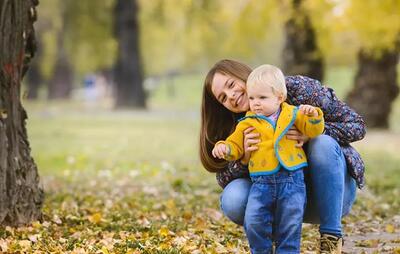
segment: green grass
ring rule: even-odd
[[[178,114],[135,112],[123,112],[93,113],[60,114],[56,113],[49,114],[31,113],[29,124],[29,131],[34,157],[42,170],[46,172],[54,172],[74,168],[80,170],[96,169],[131,168],[135,165],[144,163],[157,164],[167,161],[174,164],[198,165],[199,161],[195,155],[197,150],[198,120],[192,117],[183,117]]]

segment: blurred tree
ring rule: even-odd
[[[61,29],[57,33],[57,38],[56,36],[57,44],[57,51],[55,65],[53,70],[53,74],[48,83],[48,99],[68,99],[71,94],[73,83],[73,69],[71,65],[70,58],[65,46],[65,39],[66,29],[68,25],[69,17],[67,14],[65,1],[60,5],[62,14]]]
[[[213,64],[218,60],[224,58],[233,58],[250,62],[275,62],[279,57],[275,48],[280,47],[278,42],[282,38],[278,21],[282,20],[279,11],[278,1],[266,1],[262,0],[246,1],[231,1],[227,4],[221,0],[172,0],[168,1],[160,0],[147,1],[141,0],[140,22],[142,27],[141,42],[146,74],[153,75],[167,75],[171,73],[177,73],[197,71]],[[170,36],[174,34],[180,36]],[[274,57],[264,57],[270,55]]]
[[[35,6],[39,4],[37,0],[0,0],[0,67],[0,141],[0,224],[18,226],[41,218],[41,209],[44,197],[43,191],[39,186],[39,178],[37,168],[33,159],[30,155],[30,149],[25,124],[27,114],[20,102],[21,80],[27,70],[29,63],[35,52],[35,38],[33,24],[36,18]]]
[[[88,73],[93,73],[99,70],[107,68],[111,68],[115,61],[116,47],[116,42],[112,35],[112,9],[116,0],[76,1],[50,0],[41,0],[41,4],[38,8],[41,17],[35,25],[37,29],[37,34],[42,45],[40,54],[42,58],[40,62],[40,70],[45,82],[53,78],[57,61],[61,59],[60,54],[64,51],[71,68],[72,73],[74,73],[74,81],[81,79]],[[62,43],[63,50],[59,49]],[[60,38],[60,32],[63,38]]]
[[[40,38],[39,40],[37,36],[36,39],[37,49],[35,55],[35,57],[32,61],[26,75],[27,94],[27,98],[30,100],[34,100],[38,99],[38,91],[40,86],[44,81],[40,68],[40,63],[42,60],[42,50],[40,47]]]
[[[216,21],[220,28],[218,32],[219,36],[215,42],[220,47],[219,50],[223,52],[222,57],[228,56],[232,58],[242,59],[248,63],[253,62],[257,64],[262,63],[281,64],[281,57],[278,52],[281,50],[281,44],[283,36],[282,31],[282,23],[286,17],[281,8],[280,1],[273,1],[255,0],[253,1],[238,1],[232,2],[228,5],[221,4],[221,9],[216,11],[216,16],[219,17]],[[212,60],[215,61],[221,58],[221,54],[215,54],[219,57]]]
[[[389,118],[394,100],[395,100],[399,93],[399,88],[397,82],[397,66],[399,59],[400,47],[398,46],[397,48],[383,52],[378,57],[362,49],[360,51],[358,57],[358,70],[355,78],[355,82],[354,86],[347,96],[346,100],[350,106],[351,106],[364,117],[368,127],[375,128],[389,128]]]
[[[319,49],[316,39],[316,34],[311,22],[309,15],[308,10],[302,6],[304,1],[305,0],[290,0],[291,8],[290,12],[291,14],[285,25],[286,38],[282,56],[283,56],[283,67],[285,75],[304,75],[322,81],[324,77],[324,63],[322,53]]]
[[[384,0],[380,1],[368,0],[352,0],[348,6],[345,13],[349,27],[357,33],[360,46],[358,57],[358,70],[355,80],[355,85],[348,95],[347,102],[364,117],[368,127],[377,128],[388,128],[392,104],[400,91],[397,82],[397,73],[396,69],[399,61],[400,45],[400,1],[392,0]]]
[[[117,60],[114,71],[116,95],[116,107],[120,108],[125,107],[144,108],[146,107],[144,90],[143,88],[142,65],[139,47],[139,29],[138,18],[139,8],[136,0],[117,0],[114,11],[114,29],[118,44]]]
[[[94,1],[86,0],[84,1],[64,1],[66,6],[66,13],[67,25],[65,29],[65,46],[70,58],[74,72],[81,77],[99,70],[110,68],[114,65],[116,59],[117,43],[113,35],[112,27],[113,21],[113,8],[116,2],[115,0],[98,0]]]

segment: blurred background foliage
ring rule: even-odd
[[[400,41],[400,0],[353,0],[349,1],[339,0],[233,0],[228,2],[220,0],[130,0],[139,6],[121,8],[135,8],[123,15],[116,7],[119,0],[77,1],[41,0],[38,9],[38,20],[35,25],[38,45],[38,52],[31,65],[26,83],[28,98],[44,98],[46,94],[49,99],[67,99],[71,97],[90,97],[86,88],[93,86],[98,77],[102,78],[109,101],[109,105],[142,108],[164,100],[159,96],[161,91],[165,91],[164,101],[177,104],[181,103],[177,93],[188,88],[175,85],[177,80],[192,80],[186,85],[195,87],[196,94],[190,93],[183,95],[186,101],[196,101],[195,105],[199,107],[200,90],[198,89],[206,72],[216,61],[226,58],[239,60],[253,67],[265,63],[275,64],[283,69],[287,75],[301,74],[325,81],[333,81],[327,84],[335,89],[344,89],[344,93],[339,92],[341,97],[365,117],[371,127],[388,128],[388,118],[392,111],[392,105],[399,92],[397,76]],[[340,77],[329,78],[330,73],[346,74],[346,83],[339,83]],[[374,105],[375,112],[364,105]],[[133,45],[131,51],[122,45]],[[131,18],[116,18],[130,14]],[[123,31],[118,38],[116,31]],[[384,117],[378,117],[383,111]],[[132,37],[127,39],[127,33]],[[186,104],[180,104],[184,109]]]
[[[209,1],[205,0],[154,0],[150,1],[138,0],[140,8],[139,14],[141,51],[143,56],[146,76],[161,75],[174,70],[182,72],[204,70],[221,58],[235,58],[250,64],[257,64],[267,62],[280,65],[280,50],[284,38],[283,27],[285,21],[292,15],[289,1],[236,0],[228,2],[220,0]],[[315,28],[318,43],[329,65],[354,65],[356,52],[361,46],[375,52],[384,49],[393,48],[400,29],[400,1],[394,0],[375,1],[371,0],[364,1],[358,0],[347,1],[333,0],[308,0],[303,2]],[[113,36],[112,10],[115,0],[81,1],[41,0],[38,9],[39,20],[36,24],[37,34],[42,43],[42,48],[46,60],[41,61],[41,69],[47,78],[50,74],[57,51],[56,35],[64,25],[65,44],[76,71],[79,75],[111,67],[115,60],[116,42]]]

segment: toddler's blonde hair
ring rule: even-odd
[[[272,65],[265,64],[258,67],[251,72],[247,80],[246,85],[247,87],[257,85],[261,85],[273,88],[272,91],[276,96],[282,95],[284,100],[286,100],[287,94],[285,79],[284,75],[281,70],[277,67]]]

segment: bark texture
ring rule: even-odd
[[[399,88],[397,82],[397,72],[396,68],[399,60],[399,48],[384,52],[381,57],[377,58],[366,52],[361,50],[358,55],[358,70],[355,79],[355,85],[348,95],[346,100],[348,104],[364,117],[367,127],[387,129],[389,126],[389,118],[394,100],[395,100],[399,93]]]
[[[25,125],[27,114],[20,102],[21,80],[27,70],[29,63],[35,52],[35,41],[33,23],[36,19],[35,5],[39,4],[37,0],[0,0],[0,87],[0,205],[0,224],[4,225],[19,226],[41,218],[41,209],[44,197],[42,189],[39,185],[39,178],[37,168],[33,159],[30,155],[30,148]]]
[[[117,1],[114,11],[114,30],[118,43],[118,54],[114,72],[115,81],[116,107],[141,108],[145,108],[146,104],[145,95],[143,87],[142,65],[139,47],[139,42],[138,5],[136,0],[117,0]]]
[[[285,35],[286,33],[285,45],[283,51],[283,67],[285,75],[304,75],[322,81],[324,77],[324,64],[322,54],[317,45],[315,32],[313,28],[308,14],[301,6],[302,0],[292,0],[293,11],[292,17],[285,23]]]

